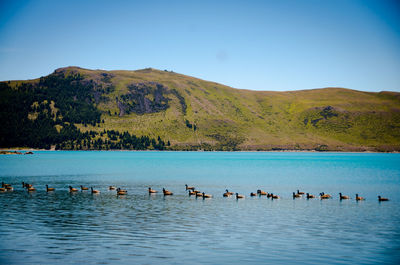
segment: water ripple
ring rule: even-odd
[[[319,264],[395,264],[400,258],[400,197],[397,193],[399,186],[400,169],[389,162],[382,162],[388,169],[377,166],[373,160],[367,159],[368,164],[359,165],[357,161],[348,162],[343,156],[329,155],[335,166],[330,168],[326,162],[327,156],[315,161],[311,155],[312,164],[305,158],[262,155],[250,154],[255,160],[248,159],[242,154],[235,154],[233,158],[222,153],[222,157],[212,153],[217,162],[206,159],[194,160],[200,163],[211,163],[222,176],[217,176],[204,165],[201,177],[186,172],[195,172],[196,163],[187,158],[187,154],[173,163],[181,169],[174,171],[156,169],[142,176],[135,175],[134,169],[121,175],[103,174],[40,174],[36,172],[22,177],[5,174],[1,176],[4,181],[14,183],[15,188],[13,192],[0,193],[0,264],[39,264],[60,262],[64,264],[74,264],[84,262],[90,264],[107,264],[124,263],[147,264],[170,263],[178,264],[195,263],[229,264],[290,263]],[[228,188],[247,195],[261,186],[282,196],[280,200],[271,200],[264,197],[238,199],[221,197],[227,187],[226,183],[230,184]],[[314,168],[318,175],[322,170],[318,162],[323,164],[328,175],[334,175],[338,172],[358,172],[354,178],[339,177],[339,181],[325,180],[326,184],[315,176],[288,177]],[[329,200],[291,199],[291,191],[297,189],[299,178],[303,182],[301,188],[316,194],[322,191],[333,194],[336,198]],[[200,189],[212,194],[214,198],[205,200],[188,196],[183,186],[188,178],[193,183],[197,183]],[[339,201],[336,194],[340,191],[350,193],[358,192],[368,199],[362,202]],[[68,193],[68,185],[94,186],[102,192],[98,195],[93,195],[89,192]],[[162,189],[167,182],[175,196],[147,195],[147,189],[149,185],[158,190]],[[39,190],[30,195],[19,186],[22,180],[33,183]],[[121,186],[129,191],[126,196],[118,196],[107,188],[110,184]],[[390,195],[392,200],[387,203],[377,203],[376,188]],[[47,184],[56,188],[56,192],[46,193],[43,187]],[[380,175],[379,182],[374,183],[366,174]],[[285,171],[286,167],[292,168],[292,161],[300,171]],[[261,170],[251,170],[256,176],[248,174],[251,166]],[[280,184],[275,177],[271,177],[272,173],[282,178]],[[225,178],[224,167],[231,175]],[[240,159],[241,169],[234,165]],[[0,169],[8,170],[0,161]],[[386,181],[382,172],[390,175]],[[238,171],[231,171],[227,165]],[[133,156],[129,153],[122,156]]]

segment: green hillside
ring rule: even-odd
[[[57,69],[52,75],[35,80],[1,82],[0,87],[1,124],[0,135],[0,147],[13,147],[20,146],[65,149],[160,149],[183,150],[277,150],[400,151],[400,93],[390,92],[371,93],[341,88],[330,88],[285,92],[255,91],[237,89],[172,72],[149,69],[133,71],[116,71],[90,70],[74,67]],[[51,131],[47,137],[43,137],[44,131]]]

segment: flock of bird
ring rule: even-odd
[[[204,199],[213,197],[211,194],[207,194],[185,184],[186,191],[187,191],[189,196],[195,196],[196,198],[200,197]],[[251,197],[260,196],[258,197],[265,196],[272,199],[280,199],[280,196],[275,194],[266,192],[260,189],[256,193],[252,192],[250,194]],[[297,190],[297,192],[293,192],[292,199],[300,198],[304,196],[308,199],[313,199],[318,197],[309,193],[305,193]],[[221,196],[228,197],[235,196],[236,199],[242,199],[246,197],[242,194],[230,192],[227,188]],[[14,189],[11,184],[7,184],[2,181],[0,192],[14,191]],[[111,191],[115,190],[118,195],[125,195],[129,192],[120,188],[114,186],[110,186],[107,188]],[[34,192],[37,190],[32,186],[34,185],[22,182],[22,187],[26,189],[27,192]],[[327,199],[331,199],[332,196],[323,192],[318,195],[321,200]],[[164,196],[172,196],[174,193],[164,188],[162,191]],[[351,199],[349,196],[339,193],[339,200],[347,200]],[[74,193],[80,190],[69,185],[69,192]],[[155,194],[159,192],[153,189],[149,186],[148,191],[149,194]],[[56,188],[51,188],[46,184],[46,192],[54,192]],[[355,201],[361,201],[366,200],[357,194],[356,193]],[[92,194],[99,194],[100,190],[96,190],[91,187],[90,190]],[[384,197],[378,196],[378,201],[389,201],[389,199]],[[81,191],[87,191],[90,189],[81,185],[80,188]]]

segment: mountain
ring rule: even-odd
[[[336,87],[285,92],[257,91],[237,89],[169,71],[162,71],[150,68],[136,71],[116,71],[90,70],[77,67],[67,67],[55,70],[52,74],[33,80],[0,82],[0,104],[1,110],[0,147],[23,147],[69,149],[134,149],[205,150],[287,150],[348,151],[400,151],[400,92],[365,92]]]

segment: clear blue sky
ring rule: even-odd
[[[368,91],[379,91],[383,90],[400,91],[400,1],[374,0],[333,0],[329,1],[319,0],[221,1],[115,1],[50,1],[0,1],[0,80],[36,78],[50,73],[56,68],[73,65],[86,68],[111,70],[120,69],[134,70],[149,67],[172,70],[176,72],[228,85],[237,88],[260,90],[290,90],[337,86]]]

